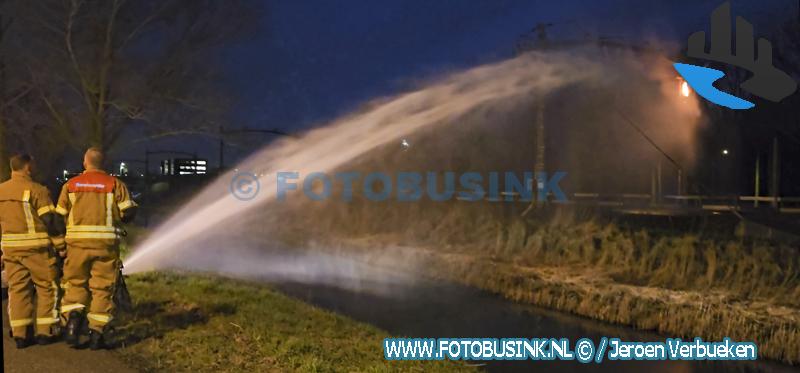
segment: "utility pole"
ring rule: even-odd
[[[527,216],[533,209],[544,205],[548,195],[541,195],[544,188],[539,188],[548,180],[539,180],[541,174],[543,176],[546,169],[545,158],[547,151],[547,144],[545,140],[546,133],[544,121],[545,103],[546,95],[543,93],[537,97],[533,107],[534,148],[533,153],[534,157],[533,162],[533,179],[529,180],[532,200],[526,209],[522,212],[522,216]],[[533,50],[540,50],[552,48],[553,46],[547,36],[547,28],[555,25],[552,23],[540,22],[527,34],[521,36],[515,48],[515,53],[522,53]]]
[[[514,48],[515,55],[535,50],[556,50],[583,45],[602,46],[604,51],[614,48],[623,50],[627,52],[632,51],[636,53],[650,49],[622,43],[609,42],[601,38],[595,41],[589,40],[550,40],[547,29],[553,27],[557,23],[540,22],[535,25],[533,29],[519,37]],[[546,172],[546,129],[545,125],[546,95],[542,93],[537,99],[533,109],[534,113],[535,143],[534,175],[538,177],[539,173]],[[682,168],[630,120],[617,110],[622,117],[644,137],[677,168],[679,175],[678,189],[680,194],[684,187]],[[537,205],[538,195],[538,185],[530,186],[536,189],[535,197],[529,206],[521,215],[525,216]],[[658,185],[656,185],[656,174],[653,175],[653,187],[658,186],[658,193],[652,193],[661,195],[661,172],[658,171]],[[547,181],[536,178],[537,184]]]
[[[662,183],[662,162],[660,158],[659,158],[657,162],[656,175],[657,179],[657,183],[656,200],[659,205],[662,203],[663,190]]]
[[[534,175],[537,185],[535,186],[534,201],[538,202],[540,200],[545,201],[547,196],[538,196],[542,189],[539,185],[543,186],[546,180],[539,180],[539,175],[544,175],[545,169],[545,156],[546,150],[545,135],[545,121],[544,117],[545,105],[544,103],[545,97],[543,93],[538,99],[535,106],[536,150],[536,156],[534,166]],[[553,25],[552,23],[538,23],[535,28],[537,36],[537,40],[540,48],[546,48],[548,44],[547,32],[547,28]]]
[[[656,205],[657,200],[656,199],[657,192],[656,185],[656,173],[654,168],[652,168],[650,174],[650,201],[651,205]]]
[[[772,198],[772,207],[778,209],[778,200],[780,193],[780,156],[778,136],[773,139],[771,170],[770,191],[770,195]]]
[[[547,180],[540,180],[540,175],[544,175],[545,169],[545,158],[546,146],[545,141],[544,102],[544,97],[542,94],[536,104],[535,109],[536,146],[536,150],[534,168],[534,177],[537,184],[532,186],[535,192],[532,194],[534,198],[533,200],[535,204],[540,200],[544,201],[547,196],[539,196],[543,189],[538,186],[542,185],[542,187]]]
[[[759,203],[758,197],[759,199],[760,195],[760,154],[757,154],[755,167],[754,190],[755,199],[754,203],[754,207],[758,207]]]
[[[540,180],[540,175],[545,177],[546,165],[545,160],[546,150],[545,105],[545,94],[540,94],[534,106],[535,149],[535,154],[533,174],[532,197],[531,205],[523,212],[523,216],[527,214],[531,208],[544,203],[547,197],[546,195],[540,195],[544,189],[543,187],[547,180]],[[538,23],[532,30],[535,34],[536,41],[535,47],[539,49],[543,49],[547,48],[549,43],[547,35],[547,28],[554,25],[551,23]]]

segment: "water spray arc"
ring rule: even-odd
[[[314,173],[332,173],[383,150],[396,149],[410,157],[425,149],[442,152],[419,141],[429,133],[442,133],[480,123],[502,136],[516,136],[502,131],[511,127],[487,120],[487,113],[502,113],[526,110],[534,103],[551,100],[553,122],[558,130],[565,112],[574,113],[584,108],[603,116],[600,124],[609,122],[608,106],[598,91],[635,76],[639,83],[652,81],[636,55],[609,56],[593,46],[580,49],[525,53],[512,59],[467,70],[433,82],[422,88],[390,98],[377,100],[361,111],[350,114],[297,137],[281,137],[235,166],[234,170],[222,174],[152,232],[147,239],[136,247],[125,262],[126,273],[173,268],[208,271],[246,277],[276,277],[331,282],[331,278],[346,279],[348,286],[358,285],[360,279],[394,278],[341,258],[279,253],[282,243],[272,237],[252,233],[260,230],[259,221],[275,210],[279,172],[291,171],[303,175]],[[240,199],[231,192],[231,181],[242,171],[252,176],[258,187],[256,194]],[[586,144],[566,144],[552,149],[566,149],[547,161],[571,160],[587,148]],[[544,145],[541,149],[533,166],[544,169]],[[577,87],[584,87],[578,98],[563,96],[562,92],[573,92]],[[673,107],[676,103],[659,102],[649,108]],[[597,146],[597,137],[585,136],[589,147]],[[670,75],[668,92],[674,96],[674,77]],[[599,95],[601,104],[589,103],[593,94]],[[607,151],[618,155],[620,149],[612,146]],[[600,155],[593,151],[591,161],[598,161]],[[651,97],[659,100],[663,97],[656,91]],[[656,134],[656,139],[664,139],[662,132]],[[543,118],[539,118],[538,128],[542,128]],[[659,84],[648,83],[648,90]],[[620,64],[618,58],[629,58]],[[315,224],[312,217],[307,224]],[[524,125],[530,128],[529,119]]]
[[[237,166],[237,170],[247,170],[258,175],[262,191],[253,201],[243,202],[226,192],[232,173],[224,174],[153,232],[149,239],[136,247],[125,263],[126,271],[130,273],[160,268],[164,260],[201,245],[203,241],[228,224],[237,224],[235,220],[275,199],[276,186],[275,173],[280,170],[293,170],[301,173],[330,171],[372,150],[388,144],[396,144],[406,137],[425,128],[440,124],[464,114],[479,106],[502,102],[524,101],[560,87],[596,76],[598,68],[590,61],[560,54],[545,55],[529,54],[510,60],[462,72],[413,92],[407,93],[377,105],[373,108],[335,121],[329,125],[312,131],[297,139],[283,139],[258,152]],[[214,250],[205,246],[202,250]]]

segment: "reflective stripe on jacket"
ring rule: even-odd
[[[0,245],[4,253],[18,252],[50,246],[51,240],[47,233],[47,229],[41,217],[54,211],[54,207],[48,191],[44,186],[33,181],[29,176],[14,171],[10,180],[0,184],[0,227],[2,227],[2,236],[0,236]]]
[[[127,187],[122,181],[99,170],[87,170],[82,174],[69,180],[63,187],[55,211],[67,217],[67,228],[66,241],[68,245],[90,248],[105,248],[117,245],[120,231],[119,226],[121,217],[127,209],[136,206],[135,202],[131,199]]]

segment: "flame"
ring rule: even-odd
[[[683,97],[689,97],[690,93],[690,88],[687,82],[686,81],[682,81],[681,84],[681,88],[680,86],[681,91],[680,92]]]

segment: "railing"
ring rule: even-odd
[[[618,207],[640,207],[647,206],[655,208],[675,208],[698,209],[710,211],[739,211],[743,209],[772,209],[784,214],[800,214],[800,197],[738,196],[677,195],[665,195],[661,197],[660,201],[656,201],[651,194],[615,194],[583,193],[573,193],[573,198],[568,201],[559,203],[577,204]]]

